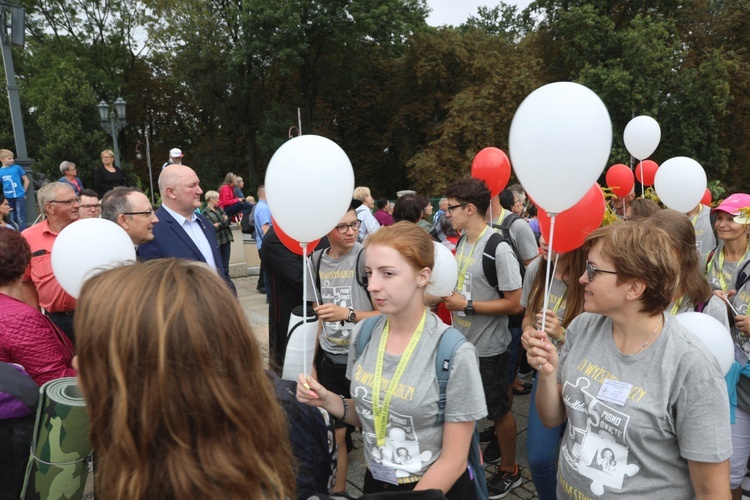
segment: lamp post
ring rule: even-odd
[[[110,109],[113,108],[103,100],[97,106],[100,115],[101,125],[103,129],[112,135],[115,157],[115,163],[117,167],[121,167],[120,160],[120,155],[118,143],[118,134],[126,124],[126,102],[119,96],[115,101],[113,106],[114,110]]]
[[[154,189],[153,182],[151,159],[150,153],[149,136],[148,126],[145,131],[145,147],[146,159],[149,175],[151,204],[155,205]],[[135,145],[136,154],[136,158],[140,160],[143,156],[139,149],[139,146],[143,146],[143,143],[140,142]]]

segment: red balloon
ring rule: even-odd
[[[287,235],[272,217],[272,223],[276,233],[281,241],[287,249],[298,255],[303,255],[303,251],[299,241],[296,240]],[[307,244],[307,254],[312,253],[315,249],[320,241],[320,238]]]
[[[623,164],[615,164],[609,168],[606,174],[606,181],[607,185],[615,195],[623,197],[628,195],[633,189],[635,180],[632,172],[629,167]]]
[[[639,182],[646,186],[653,186],[656,173],[658,168],[658,164],[651,160],[645,160],[636,165],[635,172],[635,176]],[[643,179],[641,176],[641,169],[643,172]]]
[[[702,198],[700,201],[701,204],[708,206],[710,206],[712,200],[712,196],[710,190],[706,188],[706,189]]]
[[[471,176],[484,181],[490,190],[492,197],[497,196],[506,186],[510,178],[511,169],[510,162],[506,154],[500,149],[493,147],[487,147],[478,152],[472,161]]]
[[[587,236],[600,226],[605,212],[605,203],[604,196],[599,185],[595,183],[592,187],[576,205],[558,214],[555,219],[555,232],[552,247],[555,252],[562,253],[569,252],[581,246]],[[550,218],[542,207],[538,207],[538,216],[541,232],[546,241],[550,242],[550,228],[551,222]]]

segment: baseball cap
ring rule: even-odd
[[[723,211],[736,216],[740,214],[740,210],[744,208],[750,208],[750,195],[742,193],[737,193],[728,197],[724,200],[716,207],[711,210],[712,213],[718,211]]]
[[[180,148],[174,148],[170,150],[169,155],[171,157],[182,157],[184,156]]]

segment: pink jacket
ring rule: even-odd
[[[71,364],[74,353],[74,348],[69,338],[58,329],[54,325],[48,318],[27,304],[0,292],[0,361],[20,364],[39,386],[48,381],[63,377],[75,377],[76,373]]]
[[[233,205],[238,202],[243,201],[235,197],[234,190],[232,185],[223,184],[219,190],[219,197],[218,206],[222,208]]]

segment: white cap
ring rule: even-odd
[[[170,150],[169,155],[170,157],[174,158],[178,157],[182,157],[184,156],[182,152],[179,148],[174,148]]]

